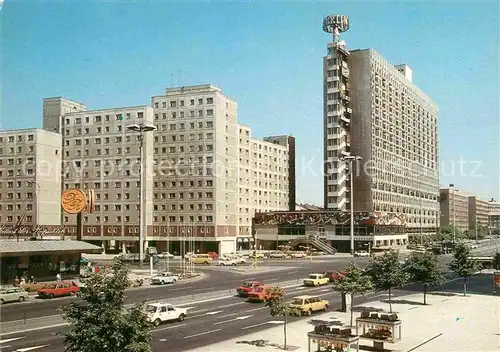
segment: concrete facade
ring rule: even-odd
[[[488,227],[489,219],[489,202],[484,200],[479,199],[477,196],[468,196],[468,204],[469,210],[468,208],[469,218],[469,231],[475,231],[476,226],[481,227]]]
[[[48,230],[59,226],[61,214],[60,205],[60,192],[61,138],[59,134],[38,129],[22,129],[16,130],[0,131],[0,226],[2,226],[1,237],[10,236],[12,228],[25,229],[31,229],[38,227]],[[30,231],[21,231],[21,236],[28,236]],[[46,234],[46,238],[59,238],[59,235],[50,236]]]
[[[469,229],[469,195],[466,193],[455,188],[440,188],[440,222],[441,226],[446,226],[455,224],[460,231],[465,231]]]
[[[489,233],[492,235],[500,235],[500,202],[496,202],[492,198],[488,203]]]
[[[407,233],[434,233],[439,226],[438,109],[436,104],[412,83],[412,72],[408,65],[394,66],[372,49],[347,51],[344,41],[328,43],[328,53],[324,60],[324,158],[325,164],[324,205],[326,209],[348,210],[350,206],[350,172],[354,172],[354,211],[384,211],[402,214],[408,218]],[[350,165],[341,159],[347,155],[360,156],[362,160],[353,163],[353,170],[349,170]]]

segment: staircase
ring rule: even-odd
[[[331,246],[323,240],[320,239],[312,236],[302,236],[300,237],[295,239],[289,242],[290,247],[294,247],[300,244],[309,244],[319,250],[328,254],[334,254],[337,252],[335,248]]]

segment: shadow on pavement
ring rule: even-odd
[[[416,305],[420,306],[421,305],[425,305],[421,302],[419,302],[402,299],[400,300],[394,299],[396,300],[391,300],[391,303],[394,304],[403,304],[412,305]],[[381,300],[382,303],[389,303],[389,300],[387,299],[385,300]]]

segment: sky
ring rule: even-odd
[[[91,109],[150,104],[150,96],[163,94],[166,87],[205,84],[217,85],[228,96],[238,101],[238,122],[252,126],[252,136],[260,138],[267,135],[290,134],[297,138],[297,201],[322,205],[322,124],[323,114],[322,59],[331,36],[322,31],[322,18],[330,14],[342,14],[350,16],[350,29],[342,35],[349,49],[373,48],[394,64],[406,63],[413,69],[413,82],[439,105],[440,184],[449,184],[485,199],[500,199],[499,36],[499,6],[496,1],[484,2],[421,1],[417,2],[359,1],[290,2],[226,1],[31,1],[5,0],[0,11],[1,45],[1,94],[0,129],[42,127],[42,101],[43,97],[62,96],[84,103]]]

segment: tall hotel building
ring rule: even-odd
[[[140,135],[127,130],[127,125],[138,124],[156,125],[157,131],[144,134],[145,208],[146,218],[145,229],[147,245],[157,247],[158,251],[167,251],[181,253],[185,250],[216,251],[222,253],[231,252],[238,248],[250,248],[253,242],[251,228],[253,214],[259,211],[288,210],[295,198],[294,155],[295,138],[288,136],[274,136],[260,140],[252,138],[250,127],[237,123],[237,103],[223,94],[219,88],[211,85],[167,88],[165,95],[152,97],[152,105],[90,110],[84,105],[61,97],[44,99],[43,114],[44,130],[35,133],[37,142],[46,134],[58,139],[54,142],[61,155],[50,158],[63,168],[62,175],[51,188],[58,202],[61,190],[70,188],[93,189],[95,193],[95,212],[82,215],[83,230],[82,239],[102,245],[104,249],[137,251],[139,240],[140,151]],[[64,225],[67,236],[76,237],[76,216],[60,212],[58,204],[58,223]],[[13,132],[2,138],[5,143],[20,138]],[[0,214],[3,224],[8,218]],[[187,247],[185,243],[194,243],[194,247]]]
[[[412,71],[407,65],[394,66],[373,49],[347,50],[345,42],[339,40],[339,34],[349,28],[348,18],[344,16],[330,16],[324,19],[323,30],[334,33],[334,41],[328,44],[328,51],[324,61],[324,149],[325,167],[324,198],[325,208],[348,210],[350,198],[349,164],[342,161],[342,155],[360,156],[362,160],[353,163],[354,189],[354,211],[388,212],[406,215],[408,232],[433,232],[439,225],[438,120],[438,109],[435,103],[412,83]]]

